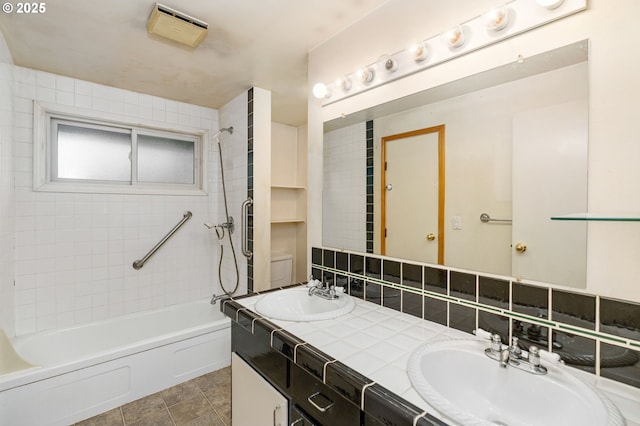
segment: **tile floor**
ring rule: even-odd
[[[227,367],[164,390],[75,424],[77,426],[216,426],[231,426],[231,368]]]

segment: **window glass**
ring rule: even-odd
[[[184,140],[141,134],[137,134],[137,177],[139,182],[183,184],[195,184],[194,168],[195,144],[194,140]]]
[[[68,179],[81,180],[100,180],[122,182],[131,182],[131,164],[130,160],[131,144],[131,136],[130,131],[122,130],[116,128],[107,130],[91,126],[79,126],[57,122],[55,127],[57,139],[53,152],[52,171],[52,180]]]

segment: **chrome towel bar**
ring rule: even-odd
[[[134,269],[138,270],[142,268],[147,260],[161,247],[165,244],[168,239],[172,237],[174,233],[192,217],[192,212],[186,211],[183,215],[183,219],[162,238],[143,258],[138,260],[134,261],[132,265]]]
[[[486,213],[482,213],[480,216],[480,221],[484,223],[493,222],[512,223],[512,219],[496,219],[492,218]]]

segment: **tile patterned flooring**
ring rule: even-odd
[[[231,426],[231,367],[226,367],[124,405],[78,423],[75,426],[215,426]]]

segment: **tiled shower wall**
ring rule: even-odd
[[[368,179],[367,172],[366,143],[365,137],[367,124],[363,122],[326,133],[324,138],[323,179],[323,206],[342,206],[339,211],[323,207],[323,243],[328,246],[363,252],[367,252],[367,242],[365,238],[367,234],[367,196],[366,187],[361,184]]]
[[[506,344],[511,336],[518,337],[524,350],[533,345],[559,354],[567,365],[640,388],[640,304],[595,295],[587,293],[512,281],[507,277],[491,276],[444,267],[413,262],[403,262],[377,255],[312,248],[312,274],[316,277],[343,287],[350,295],[427,320],[470,333],[478,327],[500,335]]]
[[[235,230],[232,236],[233,242],[233,251],[229,243],[228,234],[224,240],[224,256],[222,265],[223,275],[223,285],[226,290],[231,291],[238,282],[238,289],[236,294],[245,294],[247,287],[247,259],[242,255],[241,246],[241,204],[246,199],[247,177],[247,143],[248,137],[247,114],[247,93],[243,93],[230,102],[219,110],[219,117],[220,127],[226,127],[233,126],[234,130],[232,136],[226,133],[220,136],[229,214],[234,218]],[[221,176],[216,157],[216,166],[210,169],[210,184],[217,189],[217,224],[225,221],[224,197],[222,191]],[[218,258],[215,258],[215,281],[218,282]],[[236,280],[236,272],[234,258],[234,252],[238,267],[239,281]],[[218,152],[217,147],[212,145],[212,150]]]
[[[14,308],[13,304],[14,294],[13,276],[14,264],[13,239],[14,231],[14,224],[13,149],[12,139],[13,129],[13,62],[3,37],[0,32],[0,326],[10,336],[14,334]]]
[[[15,211],[15,333],[21,334],[77,324],[164,306],[208,296],[217,291],[217,260],[218,247],[214,234],[203,227],[203,222],[218,221],[218,184],[210,183],[208,196],[137,195],[34,192],[32,188],[33,124],[33,100],[41,101],[112,114],[125,120],[142,119],[163,125],[175,124],[217,130],[219,113],[215,110],[15,66],[14,128]],[[188,209],[194,216],[138,272],[131,267],[133,261],[141,258],[179,221]],[[209,172],[219,170],[217,149],[211,149],[208,158]],[[2,191],[2,204],[11,199],[3,182]],[[3,230],[9,219],[2,218]]]

